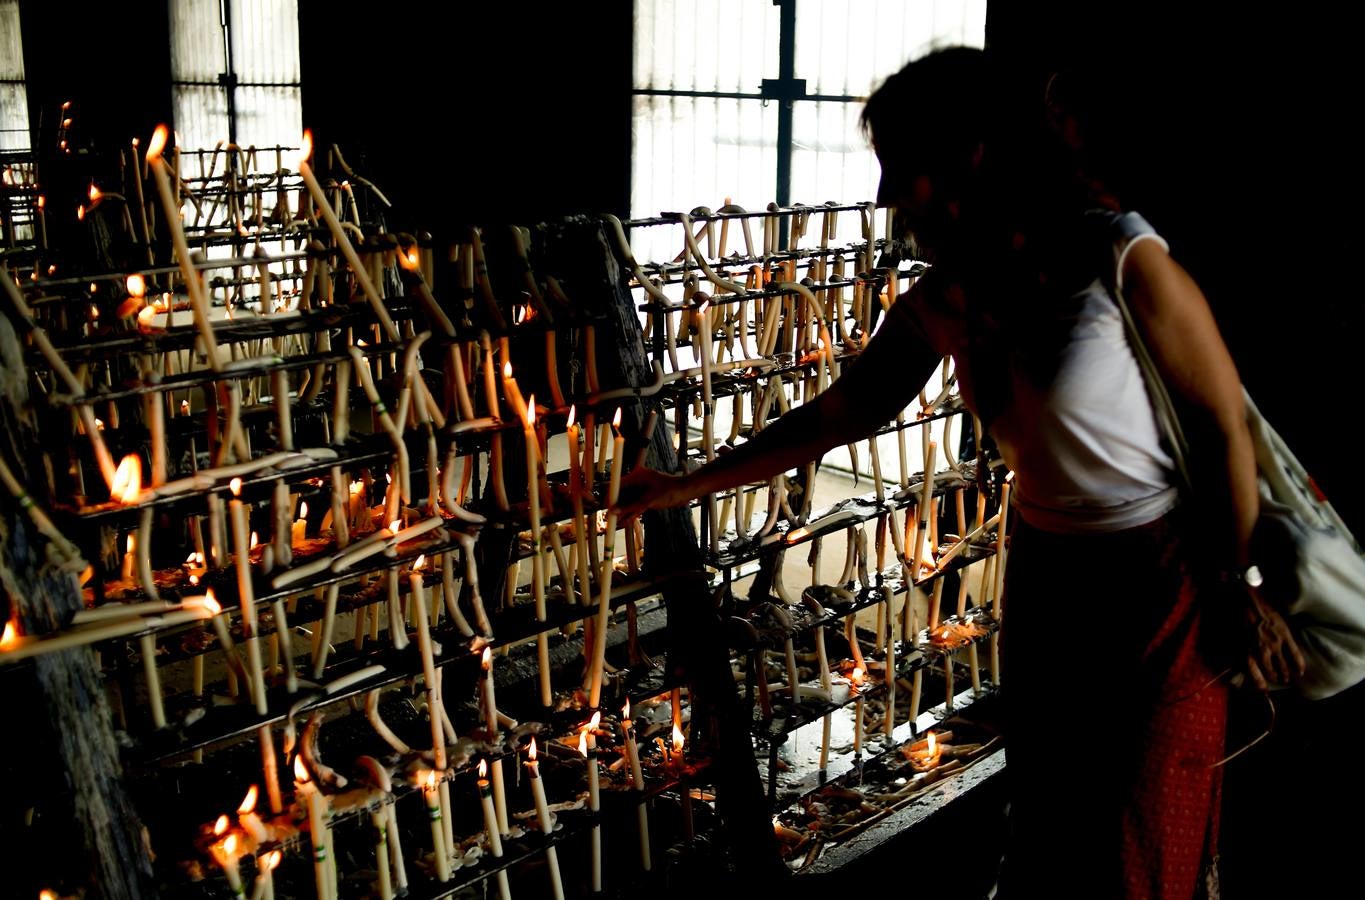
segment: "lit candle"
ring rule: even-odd
[[[532,736],[528,752],[527,766],[530,783],[536,806],[540,827],[548,840],[554,829],[538,770],[536,742]],[[554,900],[563,900],[564,897],[557,857],[556,848],[552,845],[546,847],[546,857],[550,874]]]
[[[301,756],[296,756],[294,765],[295,771],[296,796],[301,799],[305,807],[309,823],[310,837],[313,846],[315,883],[318,900],[329,900],[329,885],[326,828],[324,820],[324,805],[326,801],[313,783]]]
[[[855,702],[854,747],[855,756],[860,755],[863,735],[864,700],[861,695],[861,690],[864,674],[862,667],[855,666],[851,675],[851,688],[858,696]]]
[[[274,895],[273,880],[273,872],[278,866],[282,859],[282,851],[276,849],[258,857],[257,864],[258,874],[250,900],[273,900]]]
[[[136,537],[133,532],[129,532],[126,537],[125,546],[125,553],[122,557],[120,575],[120,580],[124,585],[131,586],[134,580],[134,571],[136,563]]]
[[[158,125],[147,149],[146,159],[158,188],[175,256],[180,267],[192,307],[195,324],[199,331],[204,353],[212,370],[218,371],[220,367],[217,344],[209,318],[209,302],[204,292],[204,286],[193,264],[182,226],[178,187],[173,191],[169,169],[163,156],[169,132],[165,125]]]
[[[644,782],[630,716],[630,706],[628,700],[623,708],[622,724],[628,762],[636,790],[641,793],[638,806],[638,818],[642,869],[647,872],[651,870],[651,859],[647,810],[643,796]]]
[[[223,869],[227,879],[235,897],[244,900],[245,894],[239,868],[240,853],[238,852],[239,838],[236,833],[231,833],[213,846],[213,852],[216,860]],[[226,824],[225,817],[219,821]]]
[[[497,712],[492,669],[492,653],[490,647],[485,646],[482,651],[481,658],[481,682],[486,729],[489,741],[496,740],[498,733]]]
[[[308,510],[308,506],[306,502],[301,502],[299,507],[298,518],[291,524],[291,546],[298,547],[306,538],[306,531]]]
[[[338,245],[365,297],[375,314],[388,340],[398,341],[400,337],[397,329],[387,311],[380,296],[368,274],[368,270],[362,262],[313,172],[310,162],[312,150],[312,131],[304,131],[303,145],[298,164],[299,172],[313,199]]]
[[[580,735],[579,751],[586,758],[588,767],[589,809],[595,815],[590,835],[591,861],[591,891],[595,894],[601,892],[601,842],[600,823],[595,819],[600,807],[598,762],[596,752],[595,731],[600,721],[600,711],[595,713]]]
[[[442,728],[442,701],[438,692],[433,650],[429,627],[426,594],[422,573],[414,570],[409,575],[410,589],[409,604],[416,628],[418,646],[426,689],[434,761],[439,771],[446,768],[446,745]]]
[[[532,393],[529,403],[522,405],[520,411],[522,415],[527,478],[528,511],[532,545],[532,582],[537,622],[545,623],[547,614],[544,581],[544,566],[540,522],[540,494],[539,445],[535,429],[535,401]],[[553,701],[548,640],[548,635],[543,628],[536,635],[539,672],[540,699],[543,706],[550,707]]]
[[[259,792],[257,785],[253,784],[249,788],[242,802],[237,809],[237,816],[239,822],[255,844],[260,845],[266,842],[270,836],[264,823],[255,812]]]
[[[494,808],[490,784],[487,778],[487,760],[479,760],[477,784],[491,856],[496,859],[502,857],[503,849],[499,823]],[[498,870],[497,878],[500,900],[510,900],[510,891],[505,868]]]
[[[608,508],[604,538],[603,556],[599,577],[599,604],[594,623],[594,650],[592,664],[588,671],[589,705],[595,708],[600,704],[605,658],[612,581],[614,573],[614,544],[617,521],[616,505],[620,486],[624,439],[619,429],[622,411],[618,408],[613,418],[612,425],[614,436],[608,497]]]
[[[133,505],[139,502],[142,491],[142,469],[140,456],[128,453],[120,462],[114,473],[110,488],[111,498],[124,505]],[[132,576],[126,576],[130,580]]]
[[[432,836],[436,868],[438,881],[442,883],[448,882],[450,878],[450,860],[446,850],[446,843],[438,790],[436,772],[428,770],[420,776],[420,779]]]
[[[264,716],[268,711],[265,685],[257,636],[257,624],[249,550],[248,522],[245,507],[239,498],[242,483],[240,478],[235,478],[229,483],[234,498],[228,503],[233,532],[236,574],[239,593],[239,602],[246,648],[248,675],[257,713]]]

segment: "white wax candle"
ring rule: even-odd
[[[414,571],[409,576],[410,589],[409,605],[416,627],[417,640],[427,697],[434,761],[439,770],[445,770],[447,761],[446,744],[442,728],[441,701],[437,687],[435,664],[426,606],[426,594],[422,573]]]
[[[428,771],[422,778],[422,789],[433,842],[434,856],[438,881],[442,883],[448,882],[450,878],[450,859],[447,852],[445,835],[437,785],[437,777],[435,771]]]
[[[239,498],[241,487],[241,480],[235,477],[232,481],[233,499],[228,503],[233,532],[235,561],[239,598],[247,656],[248,675],[257,713],[264,716],[268,710],[264,677],[261,663],[259,642],[256,635],[257,623],[249,553],[250,547],[247,516],[244,505]]]
[[[549,838],[553,831],[553,825],[541,780],[539,776],[536,758],[536,744],[533,736],[529,749],[527,765],[530,784],[535,802],[541,831]],[[551,880],[552,893],[555,900],[563,900],[564,896],[561,877],[557,859],[557,852],[555,846],[547,846],[546,857]]]
[[[487,769],[486,761],[481,760],[479,766],[478,790],[491,854],[495,859],[504,855],[499,825],[495,811],[489,782],[485,776]],[[500,869],[496,876],[498,885],[500,900],[510,900],[510,890],[505,869]]]

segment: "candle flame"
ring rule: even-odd
[[[88,196],[92,204],[92,205],[97,202],[102,198],[103,194],[94,182],[92,181],[88,190]]]
[[[310,776],[301,756],[295,756],[294,767],[295,779],[298,784],[303,785],[308,784],[311,780]]]
[[[388,530],[395,535],[401,530],[401,520],[394,520],[388,524]]]
[[[249,549],[255,549],[259,544],[259,539],[257,531],[252,531],[250,536]]]
[[[206,609],[208,609],[212,615],[216,616],[222,611],[222,607],[217,601],[212,588],[209,588],[204,596],[203,603]]]
[[[182,416],[190,414],[190,404],[188,400],[182,400],[181,407],[180,407]]]
[[[126,537],[125,548],[127,553],[131,554],[131,553],[135,552],[136,546],[136,537],[134,533],[130,532]]]
[[[282,860],[282,852],[278,849],[272,851],[264,856],[263,862],[267,871],[272,871],[276,869]]]
[[[219,817],[216,821],[213,830],[214,836],[221,836],[226,832],[229,826],[229,820],[226,814]]]
[[[528,760],[532,762],[536,761],[537,757],[537,745],[534,735],[531,739],[528,751]]]
[[[487,772],[487,761],[481,759],[478,766],[478,778],[482,779],[486,778]]]
[[[358,480],[350,481],[349,488],[349,493],[353,496],[360,494],[364,489],[363,481]]]
[[[415,561],[413,565],[414,570],[421,570],[425,564],[426,560],[425,554],[420,554],[418,558]]]
[[[418,270],[420,265],[420,257],[417,248],[414,246],[397,254],[399,263],[406,270],[412,272]]]
[[[612,420],[612,426],[614,430],[619,429],[622,416],[622,410],[620,406],[616,410]]]
[[[146,283],[144,278],[141,274],[135,273],[127,276],[125,283],[127,291],[130,296],[140,298],[144,296],[146,291]]]
[[[684,745],[685,740],[684,735],[679,725],[674,724],[672,734],[672,741],[675,752],[680,752]]]
[[[491,662],[492,656],[490,647],[485,647],[482,652],[481,657],[481,665],[485,672],[491,671]]]
[[[596,711],[590,719],[587,727],[595,732],[600,725],[601,715],[601,711]]]
[[[238,840],[238,836],[234,833],[227,836],[223,843],[223,848],[229,859],[233,856],[237,848]]]
[[[510,360],[504,362],[502,370],[504,380],[512,378],[513,370]]]
[[[566,427],[570,428],[574,427],[576,418],[576,404],[571,406],[570,412],[566,421]]]
[[[162,124],[157,126],[149,142],[146,153],[146,159],[150,162],[161,157],[167,142],[168,134],[168,130],[166,125]]]
[[[313,137],[310,129],[306,129],[303,134],[301,147],[299,155],[298,163],[300,167],[309,161],[313,151]]]
[[[806,537],[809,533],[809,529],[803,526],[794,530],[788,534],[786,539],[788,543],[793,543]]]
[[[927,747],[928,753],[931,757],[937,753],[937,747],[935,734],[932,731],[927,734]]]
[[[58,895],[50,889],[43,889],[39,895],[39,900],[58,900]]]
[[[234,497],[239,497],[242,486],[242,481],[240,477],[234,477],[230,482],[229,486]]]
[[[624,702],[622,718],[628,722],[630,719],[630,703],[628,699]]]
[[[306,520],[309,509],[306,502],[301,502],[299,507],[298,518],[301,520]]]
[[[258,797],[258,785],[252,784],[249,788],[242,802],[239,806],[237,812],[239,816],[248,814],[254,812]]]
[[[37,205],[40,210],[45,208],[45,196],[39,195],[37,199]]]
[[[864,676],[863,668],[856,666],[852,669],[851,678],[855,685],[860,685]]]
[[[536,415],[536,407],[534,394],[530,394],[527,403],[527,417],[526,421],[527,427],[534,427]]]
[[[0,637],[0,651],[7,651],[13,648],[18,642],[18,636],[16,627],[14,621],[8,621],[5,626],[3,633]]]
[[[435,770],[426,770],[419,778],[420,782],[428,789],[435,788],[437,779]]]
[[[585,757],[588,757],[587,738],[587,731],[586,729],[580,732],[580,737],[578,743],[578,752]]]
[[[101,432],[104,431],[105,425],[102,419],[96,417],[94,421],[95,421],[96,429]]]
[[[78,221],[82,221],[85,217],[86,207],[82,204],[78,206],[78,211],[77,213]]]
[[[154,322],[157,311],[153,305],[144,305],[137,315],[136,318],[139,328],[148,329],[152,327]]]
[[[135,454],[129,454],[123,458],[116,470],[110,489],[112,497],[125,505],[136,503],[141,492],[142,471],[140,458]],[[97,419],[97,429],[99,424]]]

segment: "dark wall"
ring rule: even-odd
[[[336,3],[301,0],[301,30],[305,124],[314,128],[319,147],[337,141],[354,169],[373,178],[402,212],[398,226],[418,224],[432,231],[461,222],[535,221],[563,213],[604,211],[625,214],[629,197],[631,4],[628,0],[580,4],[477,4],[428,2],[376,8],[363,17],[339,14]]]
[[[1086,117],[1097,165],[1128,207],[1142,211],[1171,241],[1173,255],[1192,272],[1208,295],[1246,383],[1262,409],[1305,462],[1358,533],[1365,532],[1365,497],[1356,474],[1354,443],[1347,435],[1363,382],[1355,367],[1357,337],[1365,321],[1354,269],[1360,226],[1350,213],[1361,201],[1361,183],[1352,170],[1362,148],[1352,123],[1360,56],[1343,24],[1305,7],[1261,17],[1244,8],[1232,15],[1206,10],[1204,4],[1157,1],[1141,4],[990,3],[987,41],[1039,72],[1058,67],[1071,70],[1074,94]]]

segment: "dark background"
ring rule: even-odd
[[[1091,139],[1113,187],[1170,239],[1174,254],[1204,286],[1250,391],[1359,533],[1365,531],[1356,439],[1361,382],[1355,365],[1363,316],[1357,271],[1360,141],[1351,125],[1358,114],[1358,39],[1338,14],[1312,4],[1211,11],[1196,3],[1066,4],[1020,1],[989,5],[988,41],[1035,71],[1069,67],[1086,87]],[[467,222],[534,221],[571,212],[626,212],[629,198],[631,3],[397,3],[360,6],[301,0],[304,123],[314,129],[319,146],[338,142],[354,169],[378,183],[396,204],[390,227],[437,231]],[[1278,886],[1305,897],[1348,870],[1365,794],[1350,758],[1360,736],[1360,691],[1310,707],[1283,697],[1273,738],[1230,766],[1225,831],[1227,896],[1264,896]],[[73,4],[24,0],[25,56],[33,121],[50,130],[62,100],[72,99],[79,114],[74,139],[95,147],[123,145],[170,118],[165,3]],[[1239,721],[1254,736],[1261,707],[1253,703]],[[1327,826],[1340,813],[1345,827]]]

